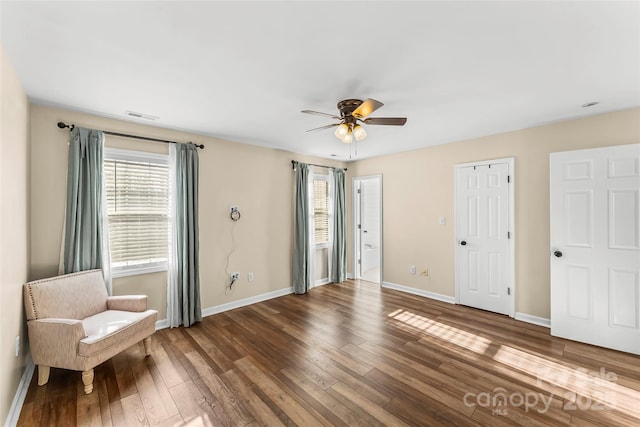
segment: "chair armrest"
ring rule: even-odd
[[[107,308],[110,310],[117,310],[135,312],[143,312],[147,310],[147,295],[126,295],[124,296],[111,296],[107,298]]]
[[[31,355],[35,364],[63,368],[67,368],[70,361],[74,361],[77,357],[79,342],[86,336],[82,322],[80,320],[57,318],[44,318],[46,319],[31,320],[27,322],[28,326],[30,349]]]

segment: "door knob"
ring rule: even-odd
[[[560,251],[557,250],[553,252],[553,255],[558,258],[562,257],[563,255],[564,254]]]
[[[464,246],[467,245],[467,242],[463,240],[463,241],[460,242],[460,245]]]

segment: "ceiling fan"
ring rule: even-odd
[[[407,119],[403,117],[383,118],[380,117],[368,118],[369,115],[385,104],[373,99],[369,98],[364,101],[356,99],[348,99],[338,102],[337,107],[339,111],[339,116],[331,114],[309,110],[301,110],[302,113],[317,115],[327,116],[340,122],[308,130],[307,132],[312,131],[336,127],[335,136],[345,143],[351,143],[354,137],[358,142],[365,138],[367,134],[364,128],[360,123],[370,125],[383,125],[402,126],[406,123]]]

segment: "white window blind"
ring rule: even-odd
[[[329,206],[328,201],[329,194],[328,187],[328,180],[322,180],[314,179],[313,183],[314,197],[314,224],[315,244],[323,244],[328,243],[329,221],[329,214],[328,210]]]
[[[105,152],[104,170],[107,198],[111,258],[114,271],[166,266],[168,254],[169,201],[169,171],[166,156],[149,155],[142,153],[134,154],[113,149]]]

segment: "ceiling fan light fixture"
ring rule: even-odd
[[[353,133],[354,138],[355,136],[356,141],[360,141],[366,138],[367,134],[366,130],[360,125],[356,125],[354,128]]]
[[[349,128],[347,124],[346,123],[342,123],[336,128],[335,135],[338,139],[343,139],[349,132]]]
[[[342,142],[348,144],[352,143],[353,139],[353,134],[350,129],[349,129],[346,135],[344,135],[341,139]]]

